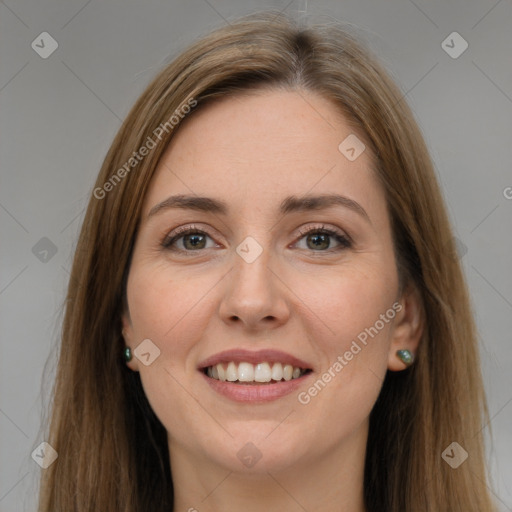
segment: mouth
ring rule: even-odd
[[[289,394],[298,389],[313,371],[312,365],[287,353],[271,349],[254,352],[240,349],[221,352],[208,358],[198,365],[198,369],[209,386],[217,393],[237,402],[265,402],[277,399]]]
[[[203,368],[203,372],[207,377],[224,382],[229,382],[242,385],[257,385],[275,383],[294,380],[299,378],[311,372],[311,369],[278,362],[271,363],[266,361],[255,364],[247,362],[240,362],[231,361],[220,363]]]

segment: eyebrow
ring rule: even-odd
[[[279,208],[280,214],[325,209],[335,206],[341,206],[353,211],[362,217],[371,224],[368,214],[360,204],[353,200],[344,196],[336,194],[323,194],[321,195],[308,195],[300,197],[294,196],[288,196],[282,202]],[[209,212],[222,215],[227,215],[229,210],[228,205],[224,201],[207,197],[184,195],[175,195],[168,198],[152,207],[148,214],[147,219],[163,211],[170,209],[187,209],[204,212]]]

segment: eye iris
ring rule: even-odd
[[[187,234],[189,235],[184,235],[183,240],[184,246],[187,248],[204,248],[205,236],[200,234]],[[191,247],[187,247],[187,241],[191,242]]]
[[[317,233],[318,234],[309,235],[308,238],[308,247],[313,248],[328,248],[330,244],[329,235],[325,234]],[[309,241],[312,241],[310,240],[315,240],[312,247],[310,246],[309,245]],[[320,240],[319,244],[317,242]]]

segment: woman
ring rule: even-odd
[[[220,511],[243,510],[408,511],[493,511],[486,480],[481,426],[487,415],[468,295],[454,247],[450,225],[425,144],[402,95],[373,57],[346,30],[334,25],[300,29],[284,15],[265,13],[246,17],[197,41],[162,71],[137,101],[113,142],[97,180],[80,235],[69,286],[49,440],[60,456],[43,474],[39,511]]]

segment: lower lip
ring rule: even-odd
[[[311,373],[306,374],[298,378],[287,381],[282,381],[271,384],[236,384],[232,382],[216,380],[208,376],[201,371],[201,374],[211,388],[218,393],[232,400],[239,402],[267,402],[275,400],[287,395],[298,389],[311,374]]]

